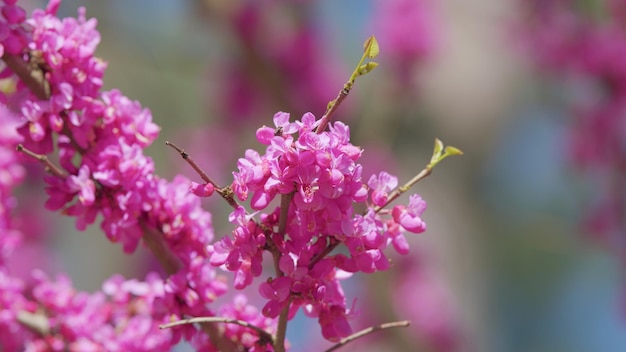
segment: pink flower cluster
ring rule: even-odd
[[[172,255],[162,258],[166,270],[170,276],[166,280],[153,278],[146,283],[118,285],[144,287],[130,292],[145,302],[132,309],[118,310],[114,320],[89,321],[83,314],[103,314],[105,298],[100,293],[93,296],[75,295],[66,280],[51,289],[55,295],[68,295],[68,301],[50,308],[45,295],[37,295],[34,288],[32,304],[46,309],[46,317],[54,324],[69,324],[77,319],[83,323],[82,330],[72,330],[62,338],[65,348],[76,343],[95,343],[106,350],[152,350],[175,344],[182,336],[157,329],[166,319],[214,315],[207,305],[225,292],[227,287],[207,260],[210,253],[207,246],[213,237],[211,215],[200,208],[200,200],[189,192],[189,181],[179,177],[170,183],[155,176],[153,161],[143,154],[143,149],[155,139],[159,129],[152,121],[150,112],[116,91],[101,92],[102,78],[106,64],[93,55],[100,38],[95,19],[87,20],[81,8],[78,18],[58,19],[55,14],[60,2],[52,0],[46,10],[35,10],[30,18],[12,1],[4,1],[0,26],[0,45],[5,63],[3,77],[18,74],[17,90],[11,94],[0,94],[2,101],[17,108],[22,122],[19,130],[25,147],[34,152],[48,154],[54,150],[58,151],[60,170],[45,177],[49,198],[45,206],[77,218],[77,229],[82,230],[94,222],[98,214],[102,215],[101,228],[111,241],[122,243],[125,252],[133,252],[142,238]],[[105,325],[118,326],[125,319],[126,337],[117,334],[116,341],[125,345],[114,349],[107,340]],[[13,151],[1,160],[12,164],[5,179],[19,178],[19,169],[11,158],[17,154]],[[188,339],[203,333],[189,325],[181,330]],[[15,294],[19,294],[20,280],[7,278],[7,284]],[[0,241],[5,249],[11,243],[9,233],[3,233]],[[110,281],[104,288],[111,295],[117,290]],[[22,70],[41,78],[29,81]],[[81,307],[72,307],[73,300],[80,301]],[[17,140],[6,137],[13,148]],[[136,319],[138,307],[142,309],[142,317]],[[153,303],[158,296],[158,310]],[[133,306],[129,301],[119,305]],[[97,338],[87,334],[99,334]]]
[[[611,0],[600,2],[587,8],[578,6],[572,1],[552,0],[541,2],[524,2],[528,20],[521,29],[524,43],[537,63],[554,77],[567,82],[569,87],[572,113],[574,120],[571,136],[571,156],[575,163],[587,171],[595,180],[593,186],[596,190],[595,208],[588,211],[591,215],[589,222],[592,231],[608,238],[622,236],[626,227],[624,216],[626,183],[622,176],[626,170],[626,146],[624,137],[626,133],[626,24],[626,6],[623,0]]]
[[[238,171],[233,173],[233,191],[241,201],[249,199],[252,209],[259,211],[266,209],[275,197],[279,196],[289,201],[269,213],[261,215],[262,222],[258,223],[241,207],[234,210],[229,220],[236,226],[231,237],[225,237],[214,245],[211,263],[235,272],[235,287],[241,289],[251,284],[253,279],[262,274],[262,252],[267,249],[277,255],[280,274],[264,282],[260,288],[261,295],[269,300],[263,309],[264,315],[275,317],[288,306],[292,317],[301,306],[309,316],[318,317],[325,338],[335,341],[352,333],[346,317],[350,314],[339,280],[355,272],[371,273],[389,268],[389,262],[383,251],[390,243],[401,253],[406,253],[408,249],[402,230],[418,233],[425,231],[425,224],[420,217],[427,204],[415,194],[407,207],[400,205],[394,207],[391,217],[383,217],[380,210],[387,204],[387,193],[397,186],[397,178],[386,173],[371,177],[368,188],[361,180],[362,166],[357,163],[363,150],[351,144],[348,126],[340,122],[330,124],[328,131],[315,132],[320,121],[308,112],[299,121],[289,122],[289,114],[281,112],[274,116],[274,128],[262,127],[257,132],[257,140],[268,147],[263,155],[253,150],[246,151],[246,157],[239,160]],[[328,251],[343,243],[349,251],[349,255],[341,254],[327,256]],[[354,206],[357,202],[367,206],[365,214],[355,214]],[[283,226],[279,216],[286,216]],[[371,202],[367,202],[371,190]]]
[[[100,38],[95,19],[86,20],[84,8],[77,18],[56,18],[60,0],[51,0],[45,10],[35,10],[30,17],[11,0],[3,0],[0,10],[0,53],[5,64],[1,77],[18,79],[15,92],[1,92],[0,101],[13,109],[20,118],[19,137],[0,135],[0,148],[13,145],[21,139],[27,153],[42,158],[57,153],[59,166],[47,163],[50,174],[46,176],[47,208],[75,218],[78,230],[83,230],[101,216],[100,226],[110,241],[121,243],[125,253],[133,252],[142,241],[158,258],[168,276],[164,279],[150,274],[144,282],[113,277],[104,284],[102,292],[90,294],[75,291],[65,276],[51,282],[42,272],[36,272],[33,287],[28,287],[0,266],[0,344],[9,349],[25,346],[27,350],[113,350],[134,351],[167,350],[184,338],[203,351],[219,350],[219,343],[234,344],[248,350],[266,351],[276,347],[275,342],[243,325],[203,325],[201,330],[191,325],[163,331],[157,327],[170,320],[217,315],[246,322],[273,334],[278,320],[291,319],[301,307],[308,316],[318,318],[324,337],[333,342],[352,333],[348,320],[355,310],[348,307],[340,281],[357,272],[372,273],[390,268],[384,250],[391,245],[401,254],[409,252],[404,232],[422,233],[427,228],[421,216],[427,205],[418,195],[412,195],[408,204],[386,209],[398,184],[397,178],[383,171],[363,183],[360,148],[350,143],[350,129],[342,122],[329,123],[328,128],[309,112],[293,123],[287,113],[276,113],[273,127],[261,127],[255,135],[265,151],[248,150],[240,160],[231,185],[221,190],[214,183],[194,184],[180,176],[169,182],[154,175],[154,163],[142,151],[156,139],[159,129],[152,121],[151,113],[116,90],[101,91],[105,63],[93,55]],[[247,303],[245,296],[236,296],[233,303],[214,309],[208,306],[227,291],[228,283],[215,266],[234,273],[234,288],[244,289],[263,273],[263,252],[271,253],[276,275],[261,282],[259,290],[266,303],[260,311]],[[211,214],[201,209],[199,199],[217,193],[227,199],[230,193],[241,201],[250,200],[251,214],[231,197],[228,202],[235,207],[229,218],[234,227],[231,235],[214,242]],[[21,175],[13,152],[0,151],[0,165],[7,164],[8,176],[0,172],[0,222],[11,205],[9,191]],[[48,326],[37,333],[29,331],[22,319],[25,313],[43,318]],[[0,250],[13,246],[7,222],[1,222]],[[290,67],[299,77],[288,85],[309,84],[304,66]],[[269,60],[278,62],[295,51],[288,47]],[[339,245],[345,246],[346,252],[330,254]],[[294,41],[307,43],[306,35]],[[312,49],[304,57],[312,61]],[[289,58],[287,62],[310,62]],[[273,206],[278,197],[281,206]]]

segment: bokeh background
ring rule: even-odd
[[[393,57],[394,51],[380,36],[380,67],[360,80],[336,116],[350,125],[354,144],[365,147],[366,175],[382,167],[398,174],[401,184],[422,169],[429,159],[435,136],[465,151],[465,156],[444,161],[433,174],[414,188],[430,205],[423,218],[429,223],[427,233],[411,236],[412,258],[397,258],[391,272],[355,277],[345,284],[348,295],[364,313],[364,325],[411,318],[415,327],[378,333],[345,350],[486,351],[626,351],[626,289],[623,263],[606,244],[595,240],[582,224],[594,196],[595,182],[571,164],[567,135],[574,121],[563,98],[563,85],[542,74],[519,39],[522,0],[422,0],[424,22],[399,30],[420,43],[412,65]],[[334,98],[360,57],[363,39],[385,28],[380,22],[381,0],[260,1],[265,8],[259,26],[265,31],[247,28],[252,19],[234,17],[240,1],[145,0],[75,1],[64,0],[59,15],[75,16],[78,6],[86,6],[88,17],[97,17],[102,38],[98,55],[109,62],[104,88],[118,88],[150,109],[162,130],[158,142],[148,149],[161,176],[194,175],[163,142],[170,139],[187,149],[212,177],[225,185],[243,149],[255,146],[254,130],[264,124],[270,125],[275,111],[290,111],[295,117],[309,110],[321,117],[326,103]],[[94,291],[113,273],[141,277],[154,265],[145,250],[127,257],[96,230],[78,234],[72,222],[50,217],[57,224],[46,245],[58,252],[53,271],[68,271],[78,289]],[[287,330],[295,351],[318,348],[319,327],[299,317]],[[218,201],[205,204],[213,212],[217,235],[228,234],[227,209]],[[303,36],[294,40],[289,35],[303,28]]]

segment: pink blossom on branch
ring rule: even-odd
[[[371,189],[361,181],[362,166],[358,163],[362,150],[350,143],[349,127],[340,122],[329,124],[329,131],[315,132],[319,122],[310,112],[291,124],[288,114],[280,112],[274,118],[274,134],[268,126],[258,130],[257,138],[266,148],[264,155],[250,149],[238,164],[238,172],[234,172],[233,190],[240,200],[246,200],[252,193],[251,206],[258,211],[263,211],[276,196],[290,197],[288,211],[278,208],[270,213],[261,215],[262,221],[260,225],[250,219],[243,208],[239,207],[231,215],[231,221],[237,226],[230,237],[225,237],[213,246],[212,263],[235,272],[235,288],[243,288],[252,283],[252,279],[261,274],[261,254],[271,243],[279,253],[279,267],[282,274],[263,283],[260,288],[261,295],[269,300],[263,310],[266,315],[276,318],[282,309],[289,307],[291,317],[300,305],[310,316],[318,317],[325,338],[335,341],[352,333],[346,320],[350,313],[338,279],[344,276],[342,272],[373,272],[386,269],[390,266],[383,251],[389,243],[398,243],[400,224],[415,232],[421,232],[426,228],[420,217],[426,203],[418,197],[412,197],[411,203],[401,211],[402,215],[385,218],[373,210],[374,206],[384,205],[386,199],[377,202],[380,192],[389,192],[397,186],[397,178],[383,172],[379,179],[373,176],[370,180]],[[346,244],[349,255],[340,254],[317,258],[325,250],[327,243],[336,242]],[[365,215],[354,214],[355,203],[363,203],[371,208]],[[279,233],[278,214],[287,214],[285,233]],[[366,204],[369,189],[376,204]],[[408,247],[393,244],[405,254]]]
[[[48,153],[55,149],[59,151],[60,172],[46,176],[49,208],[77,218],[77,228],[82,229],[94,222],[97,214],[103,214],[102,228],[110,240],[122,243],[125,251],[132,252],[143,237],[152,236],[151,244],[156,252],[163,252],[165,269],[171,276],[162,282],[162,309],[149,309],[145,318],[155,329],[154,333],[174,342],[169,333],[155,328],[165,322],[162,317],[212,315],[207,305],[226,291],[226,286],[206,260],[209,254],[206,247],[213,235],[210,215],[201,209],[199,199],[189,193],[189,182],[181,178],[169,183],[155,176],[153,162],[143,154],[143,149],[155,139],[159,128],[152,123],[149,111],[122,95],[119,91],[101,92],[102,77],[106,64],[92,55],[99,40],[95,19],[87,20],[81,8],[78,19],[58,19],[54,14],[59,2],[51,2],[46,11],[37,10],[20,24],[13,20],[1,23],[10,27],[10,35],[1,42],[4,47],[10,46],[3,58],[6,63],[4,75],[16,72],[22,80],[18,81],[16,93],[10,96],[3,94],[4,99],[19,107],[23,123],[19,130],[27,148],[40,153]],[[23,70],[34,70],[43,76],[39,79],[35,78]],[[187,337],[205,333],[190,327]],[[45,304],[43,296],[35,296],[39,304]],[[143,350],[153,350],[147,344]],[[64,314],[63,319],[72,319]]]
[[[45,331],[32,340],[35,351],[46,343],[61,347],[148,350],[165,348],[185,337],[204,350],[219,350],[233,345],[262,350],[269,344],[283,352],[285,325],[301,307],[307,315],[318,319],[324,338],[334,342],[353,333],[349,323],[355,308],[348,307],[340,281],[357,272],[372,273],[390,268],[385,249],[391,244],[403,255],[409,250],[401,230],[419,233],[426,229],[421,217],[426,203],[418,196],[412,196],[408,206],[398,206],[391,212],[382,208],[411,186],[397,187],[397,178],[382,171],[367,184],[362,182],[361,149],[351,143],[349,126],[329,119],[354,83],[355,78],[372,70],[377,64],[370,62],[358,68],[319,121],[311,112],[292,122],[288,113],[276,113],[273,128],[263,127],[257,131],[257,140],[264,146],[262,151],[248,150],[240,160],[231,185],[221,188],[203,176],[206,184],[192,184],[181,176],[168,183],[154,174],[154,163],[142,151],[155,140],[159,129],[152,121],[151,113],[116,90],[100,91],[106,64],[93,55],[100,38],[93,19],[87,20],[82,8],[77,19],[59,19],[54,15],[60,2],[51,0],[46,10],[36,10],[30,18],[10,6],[3,13],[2,25],[9,29],[9,35],[0,38],[5,66],[4,76],[19,78],[15,94],[1,96],[21,114],[22,126],[18,128],[25,146],[20,149],[44,162],[52,174],[46,176],[47,207],[77,218],[77,229],[83,230],[102,214],[101,228],[110,241],[121,243],[125,252],[133,252],[142,240],[158,258],[168,275],[165,279],[150,276],[143,282],[113,278],[103,286],[104,293],[86,294],[75,292],[64,276],[53,282],[37,273],[37,285],[29,295],[27,313],[43,307],[48,323],[61,327],[64,334],[56,335]],[[259,292],[267,300],[262,310],[250,309],[244,297],[238,296],[234,304],[216,310],[211,304],[229,287],[215,266],[234,273],[234,288],[244,289],[263,273],[263,251],[273,255],[275,276],[263,280]],[[204,324],[201,330],[189,325],[170,332],[155,329],[166,320],[215,315],[217,311],[276,334],[276,342],[238,327]],[[234,228],[231,235],[214,242],[211,214],[201,209],[199,196],[208,196],[218,192],[234,209],[229,218]],[[366,43],[364,58],[376,57],[379,47],[372,36]],[[112,324],[130,327],[114,336],[109,335]],[[255,213],[249,214],[234,198],[249,202]],[[59,167],[45,160],[52,152],[58,152]],[[18,310],[5,324],[12,327],[18,319]],[[331,254],[338,245],[344,245],[348,252]],[[280,207],[269,208],[276,197],[281,199]],[[19,294],[20,284],[6,284]],[[355,206],[365,207],[366,212],[356,214]],[[93,332],[84,329],[93,322]],[[101,336],[118,340],[105,342]],[[430,173],[430,164],[421,177]]]

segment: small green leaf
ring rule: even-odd
[[[367,57],[371,59],[377,57],[380,51],[378,43],[375,37],[371,36],[365,41],[364,46],[364,52],[366,56]]]
[[[374,62],[367,62],[369,63],[360,66],[357,72],[357,77],[368,73],[378,66],[378,63]]]
[[[431,170],[440,162],[444,159],[449,156],[459,155],[463,155],[463,152],[459,149],[455,147],[449,146],[444,147],[443,143],[438,139],[436,139],[432,157],[430,162],[427,166],[428,169]]]
[[[446,146],[444,150],[444,155],[449,156],[459,155],[463,155],[463,152],[459,149],[455,147],[451,146]]]
[[[437,138],[436,137],[433,153],[433,157],[438,156],[441,154],[444,147],[443,142]]]

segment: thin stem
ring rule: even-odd
[[[357,339],[377,331],[393,328],[400,327],[407,327],[410,325],[410,321],[406,320],[404,321],[390,322],[370,327],[362,330],[347,337],[343,339],[325,352],[331,352],[336,350]]]
[[[176,145],[166,140],[165,144],[171,147],[177,151],[181,156],[196,172],[205,182],[213,185],[220,196],[228,202],[230,206],[236,209],[240,206],[235,199],[233,193],[232,189],[228,186],[222,188],[210,178],[194,160],[190,156],[184,149],[180,148]]]
[[[146,245],[157,259],[168,275],[173,275],[181,269],[183,264],[175,255],[165,241],[163,234],[154,229],[147,226],[143,218],[140,223],[143,232],[142,237]],[[215,325],[199,322],[202,330],[209,335],[211,341],[216,348],[221,351],[236,351],[236,347],[233,342],[225,338],[219,327]],[[192,320],[197,318],[186,319]]]
[[[343,102],[348,95],[354,83],[354,81],[347,82],[339,93],[335,100],[330,103],[330,106],[322,117],[316,131],[318,134],[324,131],[341,103]]]
[[[48,100],[51,96],[49,83],[45,78],[42,70],[38,69],[33,69],[29,63],[23,60],[21,56],[5,53],[2,57],[2,59],[14,74],[15,73],[21,80],[31,91],[35,96],[41,100]]]
[[[281,197],[280,211],[278,233],[280,236],[284,236],[286,231],[287,221],[289,210],[290,205],[294,195],[294,192],[287,194],[282,194]]]
[[[60,178],[65,178],[68,176],[66,172],[51,162],[49,160],[45,155],[38,154],[26,148],[21,144],[17,144],[16,150],[36,159],[43,164],[46,171]]]
[[[393,191],[390,195],[386,203],[382,206],[378,206],[373,209],[377,213],[379,212],[388,205],[395,200],[401,195],[410,189],[415,184],[428,176],[432,173],[432,169],[427,167],[402,186]],[[318,262],[335,249],[342,242],[335,240],[331,240],[331,243],[321,252],[316,255],[311,261],[309,265],[309,270]]]
[[[421,171],[409,181],[402,186],[393,191],[390,195],[386,203],[382,206],[378,206],[373,209],[377,213],[388,205],[396,199],[401,195],[410,189],[415,184],[428,176],[432,173],[432,169],[426,168]]]
[[[177,151],[181,156],[198,174],[204,181],[213,185],[217,189],[221,188],[216,183],[211,180],[208,176],[195,162],[185,151],[174,144],[166,140],[165,144],[171,147]]]
[[[272,335],[263,329],[257,326],[245,321],[241,320],[218,317],[198,317],[194,318],[185,319],[158,326],[161,329],[166,329],[182,325],[199,323],[201,324],[218,323],[235,324],[256,331],[258,334],[260,339],[269,343],[273,343],[273,339]]]
[[[277,326],[277,330],[276,335],[274,341],[274,350],[277,352],[285,352],[285,348],[284,345],[286,337],[287,324],[288,320],[288,316],[291,303],[291,298],[289,298],[287,303],[285,307],[281,310]]]
[[[289,298],[287,303],[280,313],[277,326],[277,330],[274,342],[274,350],[277,352],[285,352],[284,343],[285,341],[288,317],[291,301]],[[279,225],[278,234],[281,236],[285,236],[289,207],[294,195],[294,191],[290,193],[281,195],[281,208],[279,220]],[[272,253],[275,269],[277,277],[281,277],[285,275],[279,268],[280,253],[274,245]]]
[[[172,275],[179,271],[182,267],[182,263],[174,254],[166,243],[162,233],[159,232],[154,229],[147,226],[144,219],[140,219],[140,225],[143,231],[142,238],[146,245],[157,259],[168,275]]]
[[[315,265],[316,264],[333,250],[337,247],[338,247],[341,242],[335,238],[331,238],[330,242],[326,248],[324,250],[313,257],[308,267],[310,271]]]

